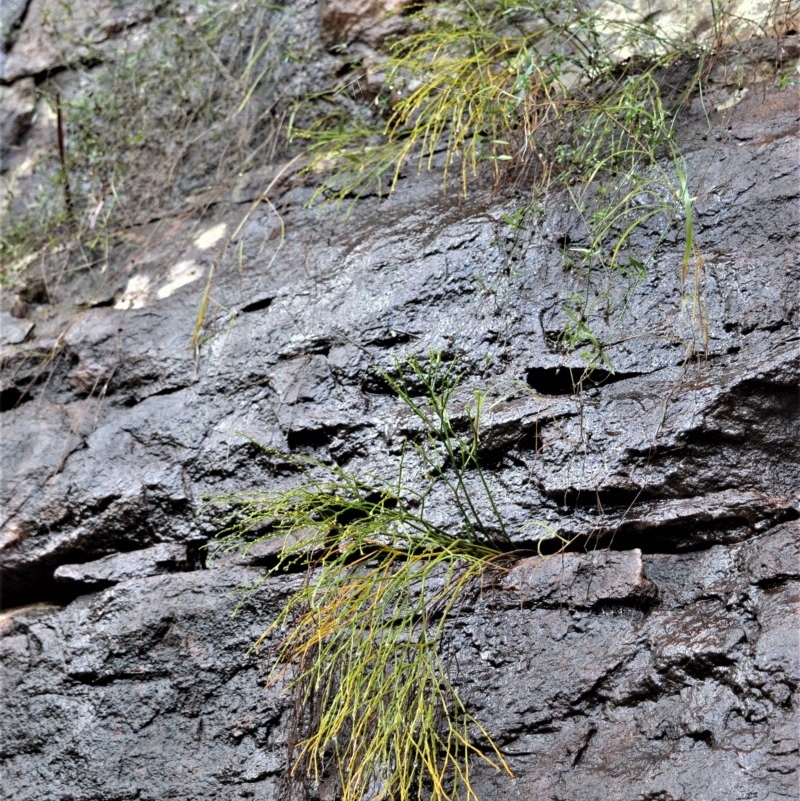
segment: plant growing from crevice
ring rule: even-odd
[[[291,125],[290,134],[305,141],[311,160],[310,168],[334,173],[333,182],[318,191],[339,198],[374,190],[375,184],[391,190],[406,163],[432,167],[439,155],[444,184],[453,170],[459,175],[462,192],[482,165],[491,165],[498,179],[504,171],[535,180],[546,174],[566,140],[577,130],[580,112],[591,113],[605,92],[609,105],[616,101],[606,85],[619,83],[617,52],[635,40],[638,52],[650,55],[644,66],[677,58],[681,48],[664,40],[651,28],[604,22],[587,5],[562,2],[523,3],[518,0],[477,0],[465,3],[447,2],[424,7],[410,15],[416,30],[390,43],[387,57],[378,67],[385,76],[383,88],[370,108],[354,106],[350,79],[325,94],[332,110],[307,127]],[[654,51],[670,54],[654,58]]]
[[[598,322],[614,339],[636,286],[647,277],[668,234],[678,228],[682,232],[681,283],[693,303],[694,349],[705,347],[700,291],[702,259],[694,234],[694,213],[685,164],[673,136],[673,116],[664,104],[657,74],[664,64],[658,62],[612,85],[608,93],[593,99],[578,111],[577,134],[571,143],[559,146],[557,157],[567,175],[573,176],[565,187],[584,232],[584,241],[571,245],[565,255],[575,272],[582,278],[582,289],[571,294],[567,299],[561,345],[569,352],[579,349],[589,369],[599,365],[614,370],[598,335]]]
[[[256,645],[278,637],[271,680],[287,682],[292,693],[297,735],[292,745],[292,779],[313,783],[333,774],[338,782],[342,801],[382,798],[400,801],[478,799],[471,775],[476,759],[511,775],[505,759],[487,731],[467,709],[453,682],[452,625],[464,604],[507,564],[505,531],[489,482],[478,461],[481,394],[466,414],[469,424],[461,434],[451,419],[453,394],[461,382],[453,364],[433,352],[424,363],[413,356],[399,362],[394,375],[381,374],[421,426],[418,437],[404,439],[394,475],[358,477],[340,467],[302,456],[273,453],[275,459],[303,476],[302,482],[288,491],[238,495],[217,499],[230,507],[230,516],[219,549],[247,551],[266,541],[274,543],[276,563],[269,574],[305,570],[306,578]],[[456,511],[451,527],[434,524],[425,510],[434,490],[443,490]]]
[[[465,194],[474,175],[493,174],[495,182],[531,185],[534,198],[549,197],[555,190],[583,231],[566,255],[575,268],[576,288],[565,311],[561,347],[584,357],[588,371],[601,364],[613,370],[603,339],[614,339],[635,286],[646,276],[670,230],[680,228],[684,242],[683,279],[692,300],[694,337],[700,341],[703,329],[699,271],[703,268],[692,226],[693,210],[685,166],[674,137],[675,114],[701,78],[703,57],[698,50],[670,40],[651,23],[638,25],[601,19],[588,5],[559,1],[528,3],[512,0],[475,0],[466,3],[448,2],[423,7],[410,15],[416,29],[392,43],[381,67],[385,84],[370,108],[353,103],[356,97],[347,83],[325,95],[332,111],[305,128],[293,124],[290,134],[306,142],[312,170],[329,174],[314,196],[339,201],[376,191],[381,195],[392,190],[406,167],[441,169],[444,189],[455,172]],[[681,86],[672,86],[672,68],[695,61],[697,68],[685,70]]]

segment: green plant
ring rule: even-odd
[[[205,192],[225,178],[270,158],[280,140],[280,91],[277,87],[256,97],[270,71],[276,71],[283,58],[276,40],[285,24],[286,11],[262,0],[252,0],[224,10],[202,2],[195,15],[188,15],[176,4],[168,2],[154,19],[143,42],[123,47],[101,65],[92,96],[79,95],[66,102],[72,169],[90,179],[84,193],[97,203],[113,189],[125,200],[135,191],[138,203],[146,205],[149,215],[182,202],[187,194]],[[141,170],[143,159],[160,165],[158,176]]]
[[[333,166],[334,182],[327,188],[337,198],[372,189],[374,184],[392,189],[405,162],[415,157],[420,167],[432,165],[440,151],[445,185],[451,169],[457,165],[463,191],[481,164],[491,164],[498,175],[506,164],[525,174],[533,167],[538,174],[545,174],[576,111],[590,110],[598,104],[595,88],[615,78],[615,52],[635,40],[640,53],[655,50],[643,41],[645,30],[628,25],[604,22],[587,6],[562,1],[526,3],[516,0],[477,0],[465,3],[448,2],[427,6],[412,15],[417,30],[393,42],[381,69],[386,75],[383,91],[376,99],[371,113],[354,107],[348,98],[349,83],[326,93],[332,111],[309,127],[291,126],[291,134],[307,141],[313,169]],[[678,48],[662,41],[660,45],[674,57]],[[647,28],[650,42],[655,34]]]
[[[503,214],[502,218],[512,232],[516,232],[524,229],[524,219],[529,209],[525,206],[521,206],[513,214]]]
[[[700,70],[666,101],[661,90],[671,66],[690,50],[668,39],[652,25],[604,21],[589,6],[558,1],[526,3],[519,0],[473,0],[467,3],[447,2],[426,6],[412,15],[416,30],[391,44],[382,69],[386,76],[384,87],[370,109],[355,105],[346,85],[325,94],[332,111],[305,128],[292,123],[290,135],[306,140],[311,168],[331,175],[315,194],[340,200],[376,190],[380,193],[392,190],[406,164],[441,168],[445,188],[450,174],[458,171],[462,192],[481,167],[492,171],[497,181],[532,182],[534,198],[561,190],[582,222],[585,234],[564,253],[584,291],[573,293],[560,344],[566,351],[578,347],[590,370],[601,362],[612,369],[603,341],[615,338],[630,297],[658,255],[659,245],[676,225],[682,228],[685,244],[684,277],[701,266],[693,233],[691,199],[684,165],[673,135],[674,114],[699,79]],[[523,206],[504,218],[514,232],[525,224]],[[622,63],[619,55],[634,53]],[[619,285],[627,287],[620,298]]]
[[[263,635],[259,644],[283,631],[271,677],[276,682],[289,672],[300,738],[294,745],[293,775],[316,781],[332,769],[338,777],[342,801],[383,798],[399,801],[477,799],[469,771],[475,757],[511,774],[507,764],[486,730],[467,709],[452,682],[449,646],[450,626],[462,603],[504,565],[505,530],[488,481],[478,461],[480,411],[487,395],[478,392],[466,415],[468,426],[459,434],[451,416],[453,396],[461,381],[453,366],[433,352],[425,364],[412,356],[398,363],[397,375],[381,374],[422,426],[415,441],[404,441],[395,476],[358,478],[339,467],[299,456],[272,455],[306,475],[302,484],[284,492],[241,495],[219,499],[233,508],[220,549],[249,549],[268,539],[278,544],[277,564],[270,573],[307,569],[307,579]],[[426,502],[441,488],[458,511],[452,528],[434,525],[426,511]],[[410,467],[415,458],[422,471]]]
[[[664,104],[656,74],[665,66],[660,60],[610,85],[608,89],[571,112],[578,115],[573,143],[559,145],[557,158],[566,174],[573,176],[566,188],[585,228],[585,242],[571,246],[565,257],[573,271],[582,270],[584,288],[567,297],[566,318],[561,343],[567,351],[582,346],[581,354],[590,369],[602,362],[607,369],[613,369],[591,318],[601,319],[611,341],[621,322],[633,291],[649,272],[668,233],[679,227],[683,238],[682,281],[688,288],[698,317],[702,316],[700,285],[702,259],[694,235],[693,198],[690,193],[687,172],[673,135],[673,119]]]

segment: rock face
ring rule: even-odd
[[[580,558],[580,567],[568,560],[563,571],[564,585],[542,595],[540,575],[483,600],[469,618],[459,662],[470,700],[492,718],[497,731],[509,732],[504,743],[518,778],[509,786],[494,777],[483,778],[486,798],[611,799],[716,799],[793,797],[797,789],[797,735],[798,617],[797,613],[798,525],[792,522],[734,547],[718,546],[689,554],[651,554],[622,561],[619,554]],[[658,590],[657,600],[641,591],[643,573]],[[782,565],[763,566],[780,554]]]
[[[414,424],[375,369],[394,370],[396,356],[438,349],[459,358],[465,404],[474,390],[494,389],[482,420],[480,448],[514,547],[530,552],[543,525],[571,543],[566,554],[526,557],[462,609],[449,646],[458,660],[458,689],[510,761],[514,780],[476,763],[474,782],[482,801],[511,798],[556,801],[772,801],[796,797],[798,782],[800,515],[800,202],[798,88],[751,87],[731,104],[721,78],[714,97],[696,100],[679,131],[696,208],[697,283],[685,282],[676,231],[658,248],[658,230],[640,232],[657,257],[637,291],[609,290],[624,315],[598,323],[613,370],[598,371],[581,383],[581,360],[556,344],[565,321],[563,298],[584,286],[582,276],[563,269],[565,241],[579,246],[585,233],[554,197],[520,229],[508,222],[527,199],[516,190],[492,194],[477,190],[465,201],[442,195],[435,175],[403,180],[390,200],[364,199],[344,215],[301,207],[309,192],[287,168],[268,205],[239,187],[196,214],[146,222],[109,256],[106,271],[55,272],[52,264],[3,301],[2,448],[4,522],[0,542],[5,612],[0,619],[4,701],[1,749],[6,797],[17,801],[284,798],[289,701],[276,685],[264,690],[270,660],[248,651],[301,577],[271,577],[232,614],[244,588],[260,578],[259,556],[208,560],[206,547],[220,527],[219,514],[202,502],[220,492],[289,486],[257,443],[329,459],[360,475],[388,470]],[[211,298],[200,341],[191,343],[210,270]],[[798,47],[791,36],[765,45],[763,62]],[[128,3],[107,18],[134,25]],[[18,33],[23,48],[34,16],[25,17]],[[439,523],[449,526],[453,513],[443,503]],[[336,797],[322,784],[319,799]]]

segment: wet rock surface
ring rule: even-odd
[[[800,659],[798,653],[798,523],[790,523],[733,547],[718,546],[690,555],[656,554],[642,557],[643,571],[658,590],[658,600],[645,602],[626,562],[615,565],[607,553],[583,556],[582,575],[565,559],[562,586],[548,601],[536,597],[529,606],[526,591],[517,585],[481,599],[467,623],[457,656],[466,691],[474,703],[497,716],[517,779],[504,789],[502,781],[486,777],[486,797],[573,799],[670,799],[793,798],[797,789],[796,688]],[[785,568],[776,567],[769,580],[753,572],[753,558],[785,553]],[[507,700],[501,711],[492,700],[499,696]]]
[[[4,790],[8,798],[185,799],[278,798],[286,751],[276,736],[286,710],[277,693],[263,693],[264,661],[246,652],[263,627],[264,614],[284,599],[292,584],[285,580],[261,594],[258,605],[247,604],[236,618],[230,617],[241,587],[258,579],[257,571],[233,567],[226,571],[204,571],[126,580],[114,588],[81,597],[60,612],[43,606],[6,613],[0,620],[4,669],[15,685],[5,684],[4,701],[9,712],[3,723]]]
[[[402,181],[393,198],[356,203],[347,215],[301,208],[311,192],[288,173],[269,204],[257,202],[259,189],[283,169],[247,177],[203,212],[138,225],[101,271],[46,270],[3,297],[1,412],[3,524],[0,547],[5,612],[0,619],[5,711],[0,745],[9,800],[284,799],[288,702],[276,687],[264,690],[269,661],[247,652],[299,578],[272,578],[231,617],[242,589],[262,575],[257,558],[206,560],[220,517],[202,502],[215,493],[289,485],[256,443],[330,459],[357,473],[381,473],[395,465],[403,438],[415,436],[415,422],[377,374],[405,352],[441,350],[457,358],[466,380],[457,401],[466,406],[475,390],[491,390],[481,429],[481,452],[514,547],[525,554],[506,576],[483,589],[460,614],[450,645],[463,698],[497,740],[515,773],[513,781],[477,764],[474,778],[482,799],[666,801],[797,798],[800,545],[800,325],[798,89],[753,88],[731,106],[694,103],[681,128],[697,208],[696,235],[704,259],[696,291],[683,282],[680,247],[662,247],[647,277],[628,301],[620,289],[624,316],[596,324],[613,368],[582,380],[582,361],[556,344],[565,321],[563,298],[584,285],[563,266],[563,243],[585,235],[554,198],[522,231],[508,224],[524,195],[475,191],[466,201],[443,196],[435,175]],[[544,524],[572,544],[563,556],[530,556]],[[128,4],[109,6],[92,29],[102,41],[127,21]],[[201,343],[191,342],[211,266],[215,274]],[[13,54],[26,45],[35,18],[20,15]],[[436,522],[449,526],[454,512],[443,499]]]

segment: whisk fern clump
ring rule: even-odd
[[[292,694],[296,734],[292,744],[291,777],[302,785],[334,775],[343,801],[362,801],[366,798],[443,801],[477,798],[470,774],[476,759],[510,774],[506,761],[484,726],[471,714],[454,685],[449,633],[463,603],[504,567],[506,558],[496,539],[481,535],[490,524],[477,516],[478,507],[496,511],[487,476],[479,483],[485,498],[470,497],[464,473],[481,470],[477,460],[477,424],[463,437],[451,425],[448,403],[461,378],[438,354],[430,354],[426,365],[412,356],[399,363],[400,377],[384,376],[422,425],[421,439],[404,446],[395,475],[386,480],[376,476],[358,477],[337,466],[296,455],[274,454],[275,458],[298,470],[305,479],[291,490],[225,497],[231,516],[220,549],[249,549],[268,539],[277,544],[277,559],[272,575],[304,569],[306,577],[256,645],[277,638],[271,680],[288,686]],[[458,512],[451,531],[430,523],[425,513],[425,502],[436,486],[448,489]],[[428,466],[426,485],[413,487],[404,483],[404,466],[413,457]],[[421,388],[422,396],[412,395],[411,383]]]

